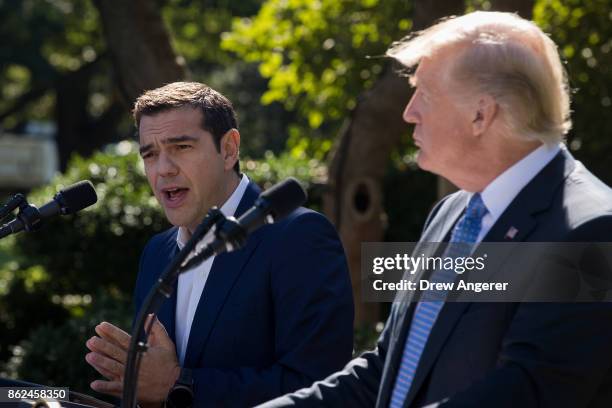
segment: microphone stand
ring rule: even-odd
[[[41,225],[42,218],[38,208],[28,203],[27,200],[23,194],[17,194],[12,197],[9,200],[0,210],[0,221],[4,218],[16,208],[19,207],[19,211],[16,217],[23,224],[25,231],[29,232],[39,229]],[[11,223],[8,223],[0,226],[0,240],[14,232],[9,225]]]
[[[182,270],[186,270],[201,263],[213,255],[223,252],[229,252],[243,247],[247,239],[247,232],[238,222],[235,217],[227,217],[216,226],[215,235],[219,239],[214,241],[207,245],[200,251],[196,250],[193,257],[186,262]]]
[[[138,313],[133,329],[127,356],[123,385],[122,408],[134,408],[136,403],[138,371],[142,354],[148,350],[147,341],[153,322],[152,318],[145,329],[144,324],[149,313],[155,315],[166,298],[170,298],[174,289],[174,285],[179,275],[197,263],[191,259],[187,260],[188,255],[194,250],[197,244],[208,232],[215,225],[217,233],[224,229],[227,219],[217,207],[213,207],[207,214],[202,223],[198,225],[191,238],[183,248],[166,268],[156,283],[149,292]],[[203,260],[213,255],[216,251],[205,251],[197,253],[198,260]],[[206,258],[201,257],[206,252]]]
[[[24,195],[20,193],[18,193],[10,198],[6,204],[0,209],[0,220],[4,219],[9,214],[16,208],[26,200]]]

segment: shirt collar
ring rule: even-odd
[[[550,146],[543,144],[537,148],[506,170],[492,181],[481,193],[482,199],[489,213],[493,218],[493,220],[497,220],[518,194],[557,154],[564,146],[561,144]],[[472,194],[470,194],[467,199],[471,198]]]
[[[238,185],[234,191],[221,207],[220,210],[226,217],[234,216],[238,206],[250,181],[246,174],[243,174],[241,179]],[[182,249],[189,239],[191,235],[186,228],[181,226],[179,228],[176,240],[179,249]]]

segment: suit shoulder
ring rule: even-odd
[[[606,184],[587,169],[581,162],[577,161],[575,169],[567,178],[567,182],[577,188],[587,189],[592,194],[609,200],[612,195],[612,188]],[[609,202],[608,201],[608,206],[612,206]]]
[[[594,215],[584,220],[574,227],[570,233],[567,239],[570,242],[612,242],[612,212],[602,214]]]
[[[314,210],[308,208],[302,207],[298,207],[296,210],[292,211],[289,215],[284,218],[282,222],[289,223],[296,221],[294,220],[315,219],[323,219],[327,220],[327,218],[322,214]]]
[[[567,177],[563,191],[561,193],[563,197],[564,208],[571,223],[575,227],[586,225],[595,222],[603,223],[607,225],[612,214],[612,189],[604,183],[589,171],[578,161],[575,170]]]
[[[332,223],[328,220],[326,216],[316,211],[303,207],[299,207],[279,222],[266,226],[262,232],[270,238],[275,237],[282,240],[292,237],[291,239],[305,239],[305,237],[311,237],[323,235],[338,240],[338,235],[336,230]]]
[[[178,229],[177,227],[172,227],[162,232],[158,233],[151,237],[145,246],[145,252],[149,249],[155,249],[157,250],[167,246],[169,247],[175,243]]]

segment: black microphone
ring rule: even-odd
[[[95,189],[90,181],[81,181],[59,191],[52,200],[42,206],[38,209],[31,205],[24,207],[19,215],[13,220],[0,228],[0,238],[23,230],[30,231],[40,228],[42,220],[59,214],[64,215],[72,214],[92,205],[97,202],[97,195]]]
[[[215,232],[215,239],[210,243],[198,254],[181,265],[182,271],[191,268],[214,254],[218,255],[223,252],[236,250],[244,245],[248,234],[265,224],[271,224],[280,220],[288,215],[307,200],[307,195],[305,191],[296,179],[289,178],[276,184],[261,194],[250,209],[237,219],[233,217],[228,217]]]
[[[251,209],[238,218],[237,223],[249,234],[256,229],[265,224],[270,224],[279,221],[305,202],[307,198],[307,194],[297,180],[293,178],[289,178],[276,184],[267,190],[261,193]]]

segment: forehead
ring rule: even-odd
[[[439,79],[438,71],[439,71],[437,62],[429,58],[423,58],[419,63],[414,73],[409,77],[409,81],[412,86],[421,88],[430,89],[434,88]]]
[[[196,136],[201,132],[205,132],[202,128],[203,122],[203,115],[199,110],[191,107],[182,107],[184,108],[166,110],[150,115],[142,115],[139,125],[139,136],[141,144],[146,141],[159,137],[172,137],[187,134]]]
[[[446,89],[452,82],[451,74],[454,61],[458,58],[458,50],[448,49],[443,49],[431,56],[425,57],[421,59],[415,72],[409,77],[409,81],[412,86],[433,90]]]

